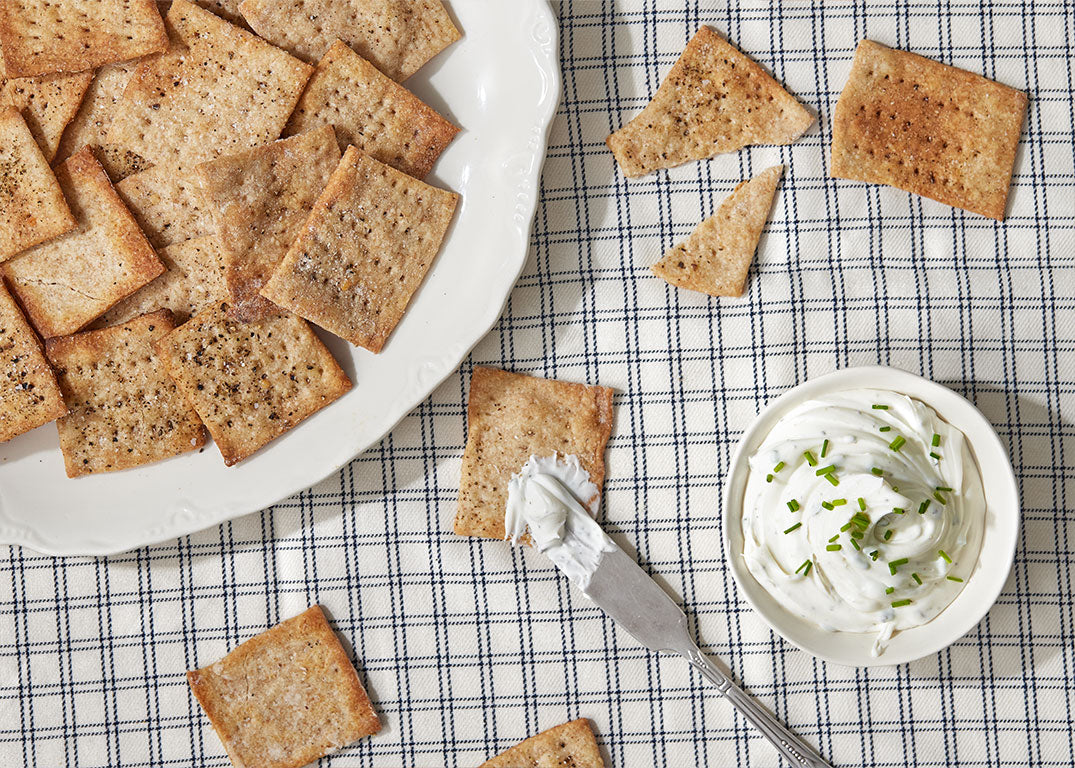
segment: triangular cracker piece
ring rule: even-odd
[[[244,642],[214,664],[187,673],[189,685],[223,743],[233,764],[253,768],[300,768],[352,742],[379,731],[380,721],[352,664],[319,606],[315,606]]]
[[[340,152],[332,126],[325,125],[312,131],[199,165],[196,169],[201,191],[226,253],[226,281],[230,295],[229,316],[245,321],[255,321],[280,312],[280,308],[260,295],[260,291],[299,233],[312,208],[339,162]]]
[[[482,764],[479,768],[560,768],[567,765],[573,768],[606,768],[589,721],[582,718],[549,729],[529,738]]]
[[[673,285],[715,296],[741,296],[745,290],[746,280],[760,236],[770,212],[777,185],[784,169],[782,165],[769,168],[747,181],[742,182],[720,205],[716,213],[697,227],[687,240],[671,249],[652,269],[655,274]]]
[[[240,11],[255,32],[301,59],[313,63],[320,60],[338,38],[389,77],[401,83],[441,51],[461,36],[440,0],[244,0],[240,5]]]
[[[116,112],[105,136],[105,148],[127,159],[128,168],[110,168],[110,173],[125,175],[162,163],[191,168],[198,163],[277,139],[314,69],[250,33],[185,0],[174,0],[165,20],[174,45],[167,53],[144,60],[116,105]]]
[[[831,173],[833,177],[885,184],[998,220],[1004,219],[1010,183],[1027,104],[1027,94],[972,73],[865,39],[858,45],[847,84],[839,97],[834,116]]]
[[[439,156],[458,132],[457,128],[405,88],[384,75],[341,41],[336,41],[319,63],[284,131],[285,135],[294,135],[322,125],[333,125],[342,151],[349,145],[354,145],[375,159],[422,180],[430,171]]]
[[[53,371],[46,359],[40,341],[5,286],[0,280],[0,357],[3,361],[0,378],[0,443],[62,416],[67,411]]]
[[[0,108],[0,261],[4,261],[28,248],[58,236],[74,228],[76,223],[57,180],[21,114],[14,107]]]
[[[64,72],[81,72],[111,63],[129,60],[165,50],[169,44],[156,0],[5,0],[0,5],[0,41],[9,76],[22,77]]]
[[[115,185],[115,189],[135,217],[153,248],[160,248],[213,232],[213,223],[202,198],[196,175],[193,170],[169,164],[161,164],[124,178]]]
[[[261,295],[356,345],[378,353],[400,320],[440,249],[458,201],[457,194],[428,185],[379,162],[352,146],[348,148],[299,234],[263,290]]]
[[[203,311],[157,343],[157,348],[172,378],[205,423],[229,467],[242,460],[344,394],[352,387],[349,379],[306,322],[292,315],[282,315],[254,323],[243,323],[229,319],[221,305]]]
[[[165,269],[129,212],[113,189],[104,171],[89,149],[84,149],[56,169],[57,178],[77,222],[76,228],[5,263],[3,271],[37,331],[45,338],[70,334],[81,329],[121,300],[162,273]]]
[[[56,422],[68,477],[125,469],[169,458],[201,447],[206,441],[205,432],[199,419],[168,377],[151,344],[175,328],[173,316],[167,309],[139,316],[121,325],[48,340],[46,348],[49,359],[55,367],[69,412]]]
[[[748,145],[767,144],[783,145],[792,143],[813,123],[813,116],[759,65],[727,42],[711,29],[703,25],[694,36],[650,102],[640,114],[605,140],[626,177],[632,177],[737,150]]]
[[[77,113],[86,91],[94,77],[92,72],[61,74],[22,78],[8,78],[0,60],[0,106],[12,106],[20,111],[47,161],[51,162],[56,154],[64,129]]]
[[[93,148],[108,172],[118,163],[99,150],[104,140],[118,101],[134,73],[139,65],[137,61],[103,66],[97,70],[84,95],[79,110],[64,130],[54,161],[59,164],[86,146]]]

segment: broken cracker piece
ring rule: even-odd
[[[527,739],[483,763],[479,768],[559,768],[563,766],[574,768],[606,768],[589,721],[583,717],[576,720],[551,728]]]
[[[459,535],[501,539],[505,537],[504,518],[509,480],[531,456],[575,455],[600,493],[605,475],[604,450],[611,433],[613,389],[533,377],[492,368],[478,367],[473,370],[467,410],[468,426],[467,442],[462,461],[458,508],[453,529]],[[588,505],[593,500],[581,500]]]
[[[172,315],[167,309],[131,319],[123,324],[48,340],[45,351],[55,368],[68,412],[58,420],[57,425],[67,475],[72,478],[94,473],[120,470],[155,462],[194,450],[205,444],[205,432],[199,419],[168,377],[153,348],[153,342],[163,337],[175,327]]]
[[[720,205],[716,213],[698,226],[688,239],[669,250],[661,260],[652,267],[654,273],[674,286],[702,292],[714,296],[741,296],[745,290],[747,276],[764,226],[769,216],[777,186],[784,169],[782,165],[769,168],[749,180],[740,183]]]
[[[340,152],[332,126],[324,125],[308,132],[199,165],[196,169],[201,191],[226,253],[226,279],[230,296],[229,315],[244,321],[255,321],[280,312],[280,308],[259,293],[299,233],[310,212],[340,160]]]
[[[297,238],[262,291],[263,296],[356,345],[378,353],[402,317],[412,297],[423,280],[439,250],[458,201],[458,195],[428,185],[379,162],[352,146],[348,148]]]
[[[158,351],[174,381],[202,418],[229,467],[245,458],[350,390],[351,382],[306,322],[292,315],[275,316],[256,323],[243,323],[227,318],[225,305],[202,311],[156,344]]]
[[[704,25],[698,30],[649,103],[640,114],[605,140],[625,176],[633,178],[666,168],[759,144],[783,145],[793,143],[813,122],[813,116],[759,65]]]
[[[162,273],[165,269],[129,212],[113,189],[104,171],[87,147],[56,168],[57,178],[77,223],[75,229],[27,251],[3,264],[3,271],[35,328],[45,338],[67,335],[78,331],[118,302]]]
[[[857,48],[849,78],[840,96],[834,113],[831,176],[888,185],[998,220],[1004,219],[1015,158],[1027,105],[1027,94],[972,73],[864,39]]]
[[[115,189],[136,219],[153,248],[160,248],[211,233],[213,228],[211,218],[205,208],[195,173],[191,170],[163,163],[127,177],[115,184]]]
[[[421,180],[429,173],[437,159],[458,132],[457,128],[405,88],[386,76],[341,41],[337,40],[320,61],[284,131],[285,135],[294,135],[322,125],[333,125],[342,152],[350,145],[354,145],[375,159]]]
[[[61,417],[67,410],[53,370],[47,361],[40,341],[4,284],[0,280],[0,443]]]

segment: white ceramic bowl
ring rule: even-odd
[[[889,367],[874,366],[845,369],[805,382],[772,401],[761,411],[743,435],[734,454],[723,497],[724,551],[741,594],[775,632],[797,647],[821,659],[850,666],[872,666],[900,664],[934,654],[959,639],[977,625],[995,601],[1005,582],[1014,557],[1020,518],[1020,505],[1015,477],[1006,451],[990,423],[974,405],[948,388],[911,373]],[[749,470],[748,461],[779,419],[795,406],[823,394],[859,388],[885,389],[908,395],[932,407],[944,420],[964,433],[982,475],[986,501],[986,518],[979,560],[954,602],[927,624],[895,634],[881,657],[871,656],[874,634],[827,632],[786,610],[756,581],[743,560],[742,506]]]

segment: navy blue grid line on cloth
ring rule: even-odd
[[[15,547],[0,551],[0,766],[228,766],[224,750],[189,693],[183,672],[216,660],[239,642],[318,601],[349,648],[386,727],[382,732],[320,762],[321,766],[470,766],[541,729],[581,716],[591,718],[611,766],[776,766],[775,752],[680,660],[643,651],[568,585],[538,553],[452,535],[468,384],[473,365],[489,365],[614,387],[616,415],[600,522],[682,599],[705,650],[723,658],[751,692],[839,766],[1071,766],[1075,704],[1075,504],[1075,139],[1072,128],[1075,10],[1071,2],[873,2],[615,3],[578,0],[559,5],[563,100],[553,126],[528,264],[497,326],[449,380],[376,446],[320,485],[265,511],[180,540],[101,560],[45,558]],[[877,363],[901,367],[944,383],[975,402],[996,427],[1017,471],[1024,512],[1015,565],[997,603],[977,628],[942,653],[902,667],[857,670],[822,663],[775,637],[738,595],[722,554],[719,494],[737,438],[761,406],[793,385],[841,367]],[[892,189],[827,179],[832,112],[859,40],[866,36],[999,79],[1031,96],[1007,220],[1001,224]],[[790,147],[757,147],[628,182],[619,174],[603,139],[642,108],[699,24],[710,24],[768,69],[820,117],[804,137]],[[788,166],[743,300],[718,300],[671,288],[651,275],[648,267],[713,211],[738,182],[777,162]]]

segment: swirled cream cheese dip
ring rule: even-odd
[[[962,433],[942,420],[928,405],[900,394],[883,390],[863,389],[837,392],[798,405],[778,421],[750,460],[742,517],[745,563],[756,580],[786,609],[828,631],[878,633],[872,654],[880,655],[893,632],[928,623],[952,602],[975,567],[984,530],[985,504],[980,473]]]
[[[509,481],[505,518],[505,537],[516,544],[528,530],[532,541],[580,590],[585,591],[603,553],[616,547],[593,518],[600,501],[599,491],[574,455],[559,458],[555,455],[551,457],[531,457]]]

